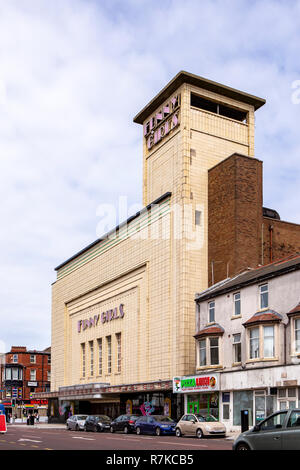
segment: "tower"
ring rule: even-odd
[[[181,214],[179,225],[175,221],[173,211],[173,224],[172,269],[170,289],[173,304],[172,308],[177,324],[173,345],[174,351],[179,348],[179,362],[176,367],[177,373],[192,373],[195,360],[192,335],[194,330],[194,294],[208,287],[208,170],[235,153],[254,158],[254,112],[265,104],[265,100],[226,86],[186,72],[181,70],[135,117],[133,121],[143,126],[143,202],[146,206],[166,192],[172,192],[171,206],[177,208]]]

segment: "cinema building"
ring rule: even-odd
[[[173,377],[194,374],[196,365],[195,342],[195,293],[206,289],[209,284],[234,275],[246,267],[269,262],[270,246],[269,225],[280,226],[272,240],[272,257],[283,256],[280,240],[284,238],[287,253],[294,252],[299,226],[284,223],[266,215],[262,208],[262,162],[254,157],[254,116],[265,100],[185,72],[179,72],[133,119],[143,127],[143,201],[144,209],[113,230],[56,267],[57,278],[52,287],[52,367],[50,400],[52,417],[63,416],[69,412],[104,413],[113,417],[121,413],[129,412],[169,414],[173,417],[180,417],[184,410],[184,396],[173,392]],[[223,191],[230,202],[226,221],[222,204]],[[236,245],[231,227],[231,220],[236,231],[243,227]],[[226,222],[226,232],[220,234],[220,227]],[[224,175],[217,170],[224,164]]]

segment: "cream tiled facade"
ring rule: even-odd
[[[171,122],[165,135],[156,143],[148,147],[148,136],[143,131],[143,203],[147,208],[107,238],[98,241],[57,268],[57,279],[52,288],[52,362],[51,391],[57,391],[61,387],[92,383],[104,383],[113,386],[171,380],[173,376],[193,374],[195,367],[195,311],[194,300],[195,292],[207,288],[207,213],[208,169],[235,152],[254,157],[254,111],[263,104],[263,100],[181,71],[136,117],[134,121],[146,128],[149,121],[165,108],[169,111],[162,119],[157,128],[175,114],[178,121]],[[247,121],[243,122],[191,106],[191,93],[247,113]],[[122,305],[124,316],[102,322],[102,313],[112,311]],[[109,341],[111,341],[111,372],[108,367]],[[82,344],[85,344],[85,373],[83,377],[83,357]],[[172,112],[171,105],[173,96],[179,101]],[[91,352],[93,356],[93,374],[91,374]],[[195,224],[195,211],[198,211],[198,220]],[[79,332],[78,323],[83,321]]]

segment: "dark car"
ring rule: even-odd
[[[143,416],[136,420],[135,425],[136,432],[138,435],[143,434],[155,434],[158,436],[162,434],[175,434],[176,422],[167,416],[155,415],[149,416]]]
[[[135,431],[135,426],[134,428],[135,421],[141,416],[139,415],[120,415],[120,416],[113,420],[110,425],[110,432],[112,433],[116,431],[122,431],[127,434],[128,433]]]
[[[88,416],[85,422],[84,426],[84,430],[87,431],[99,432],[108,431],[110,428],[111,418],[105,415],[90,415],[92,416]]]
[[[269,416],[259,424],[247,431],[240,434],[233,444],[233,450],[300,450],[300,409],[291,409],[287,410],[281,410]]]

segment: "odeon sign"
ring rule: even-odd
[[[179,115],[180,99],[180,95],[176,95],[171,98],[169,103],[164,106],[148,121],[144,125],[144,136],[146,140],[148,150],[150,150],[153,146],[161,141],[168,133],[179,125]]]
[[[95,316],[88,319],[80,320],[77,323],[77,329],[79,334],[81,331],[85,331],[88,328],[94,327],[98,325],[98,324],[100,320],[102,324],[107,323],[111,321],[116,319],[123,318],[125,314],[124,309],[124,304],[120,304],[119,306],[97,315],[93,315]]]

